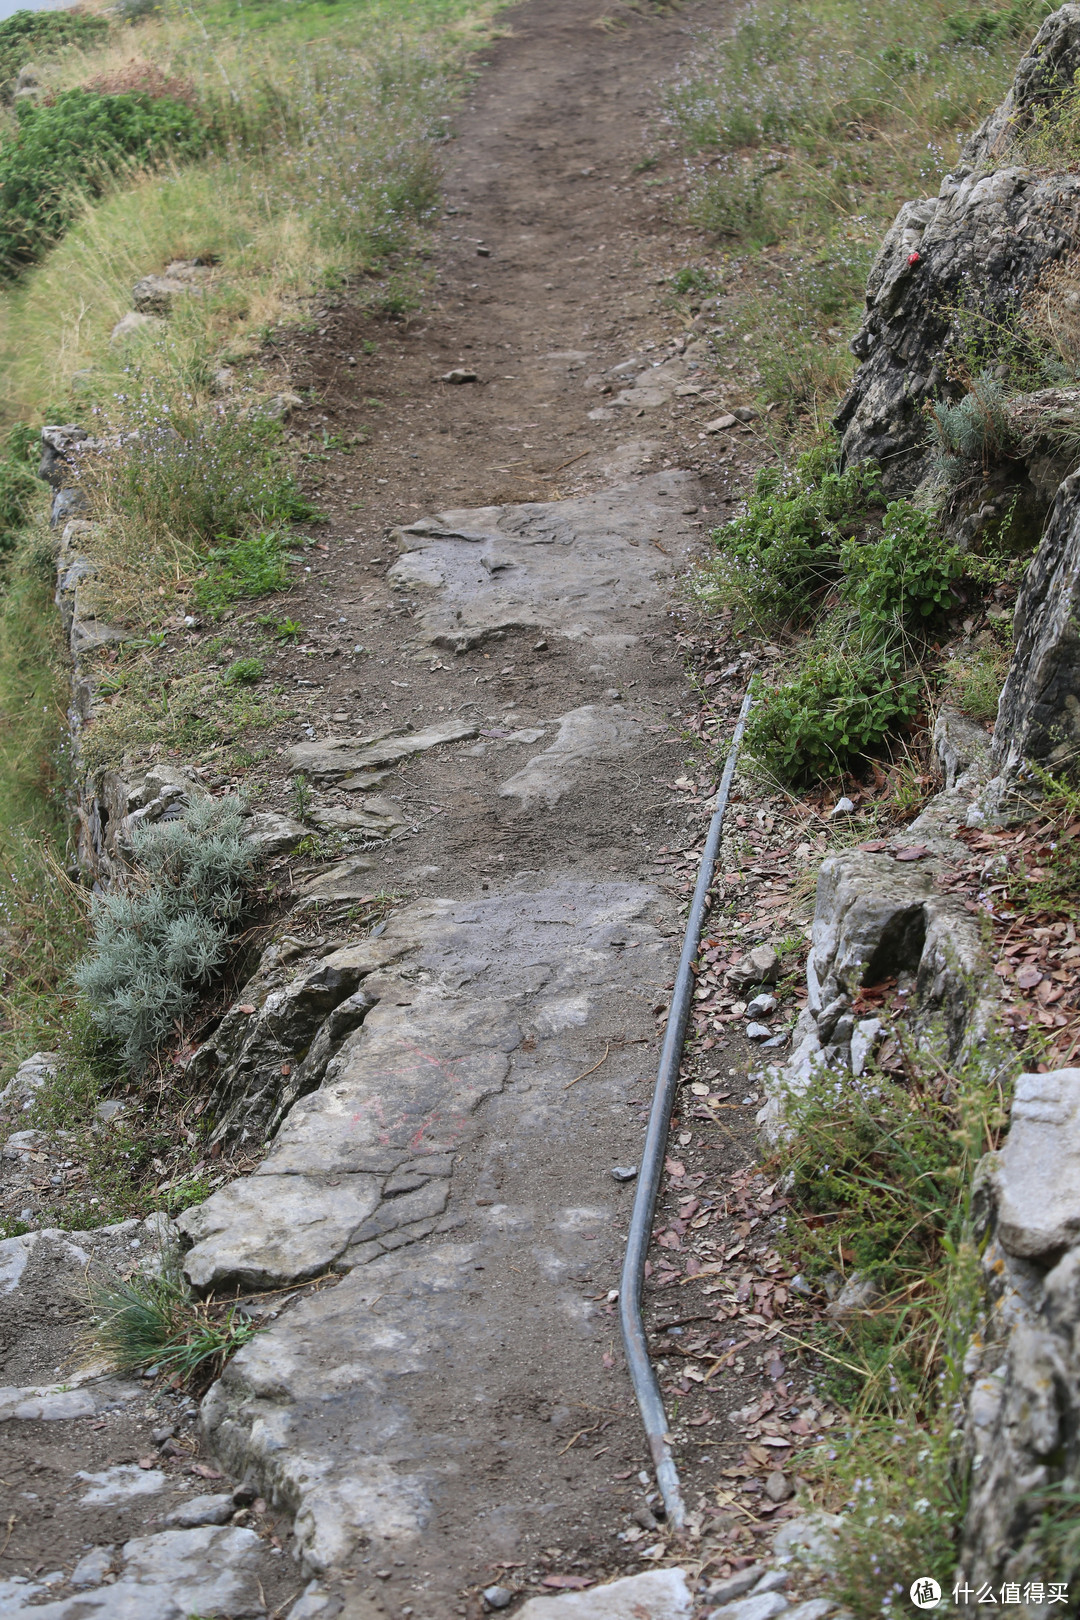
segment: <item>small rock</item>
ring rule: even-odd
[[[165,1523],[185,1529],[191,1529],[211,1525],[222,1525],[229,1521],[235,1509],[232,1493],[199,1495],[189,1500],[168,1514]]]
[[[738,1571],[728,1577],[711,1583],[707,1589],[707,1597],[721,1604],[727,1603],[751,1590],[766,1572],[763,1565],[755,1564]]]
[[[513,1598],[513,1593],[506,1588],[498,1585],[493,1585],[483,1590],[483,1599],[489,1608],[495,1610],[502,1610],[509,1606]]]
[[[109,1124],[125,1111],[125,1102],[120,1099],[106,1099],[95,1106],[94,1111],[95,1118],[102,1123]]]
[[[707,1620],[772,1620],[786,1611],[788,1607],[786,1600],[778,1591],[759,1594],[754,1594],[709,1612]]]
[[[134,286],[132,296],[134,309],[137,313],[154,316],[168,316],[177,297],[201,291],[186,279],[167,275],[151,275],[140,279]]]
[[[116,349],[132,338],[144,333],[164,330],[164,323],[158,316],[133,310],[126,313],[113,327],[109,342],[111,347]]]
[[[777,997],[764,991],[751,999],[747,1004],[746,1011],[752,1017],[764,1017],[773,1012],[777,1006]]]
[[[74,1477],[92,1486],[80,1499],[82,1506],[107,1506],[139,1496],[156,1493],[166,1485],[166,1475],[158,1469],[143,1470],[139,1465],[118,1464],[97,1473],[80,1471]]]
[[[647,1531],[656,1531],[660,1524],[648,1506],[642,1506],[632,1512],[631,1517],[636,1524]]]
[[[446,383],[458,385],[477,382],[478,378],[476,371],[459,368],[455,368],[442,375],[441,380]]]
[[[763,1041],[771,1038],[772,1032],[769,1026],[756,1022],[751,1022],[746,1026],[745,1033],[748,1039],[755,1041]]]
[[[835,1320],[868,1310],[880,1295],[880,1288],[872,1278],[868,1278],[856,1271],[847,1279],[836,1298],[826,1309],[826,1314]]]
[[[774,948],[767,944],[755,948],[727,971],[725,976],[729,984],[736,990],[746,988],[755,983],[762,984],[774,983],[779,973],[780,959]]]
[[[765,1573],[753,1589],[754,1595],[781,1590],[787,1587],[790,1582],[790,1576],[788,1572],[783,1570],[772,1570]],[[775,1472],[768,1479],[773,1479],[777,1477],[783,1478],[782,1474],[778,1476]],[[765,1489],[768,1493],[768,1481]],[[778,1498],[782,1500],[787,1498]]]
[[[152,1437],[155,1443],[161,1444],[175,1435],[177,1426],[176,1424],[168,1424],[152,1430]]]
[[[625,1183],[636,1179],[638,1172],[638,1166],[615,1166],[611,1168],[610,1174],[616,1181]]]
[[[793,1493],[793,1487],[783,1472],[777,1470],[768,1475],[765,1484],[765,1495],[773,1502],[780,1503],[788,1500]]]
[[[754,408],[743,406],[734,408],[732,413],[738,422],[745,424],[757,419],[759,414]]]
[[[850,816],[855,813],[856,807],[853,800],[845,795],[837,801],[830,812],[830,819],[838,819]]]
[[[870,1018],[858,1021],[854,1026],[850,1040],[850,1058],[852,1074],[857,1077],[862,1074],[867,1061],[884,1032],[884,1025],[879,1018]]]
[[[246,819],[243,829],[244,841],[255,846],[261,856],[268,857],[291,853],[302,839],[308,835],[308,831],[302,823],[287,815],[275,812],[257,812]]]
[[[831,1600],[823,1598],[816,1598],[807,1600],[790,1609],[786,1615],[784,1620],[823,1620],[835,1611],[836,1606]]]
[[[621,1579],[583,1591],[548,1597],[533,1597],[517,1613],[517,1620],[623,1620],[689,1620],[695,1606],[682,1568],[664,1568]]]
[[[738,419],[733,413],[727,413],[704,425],[703,431],[707,433],[712,434],[730,429],[736,425]]]
[[[69,1585],[76,1590],[83,1590],[101,1585],[105,1577],[110,1571],[115,1551],[110,1545],[93,1548],[80,1559],[69,1578]]]

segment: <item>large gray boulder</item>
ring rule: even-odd
[[[975,301],[987,325],[1006,323],[1045,268],[1073,246],[1075,217],[1080,206],[1080,175],[1037,175],[1017,167],[981,174],[962,168],[944,179],[938,197],[905,204],[887,235],[868,279],[864,322],[851,347],[862,362],[836,417],[846,461],[879,460],[890,488],[914,487],[925,470],[927,431],[922,409],[928,400],[961,397],[963,391],[949,376],[950,348],[962,340],[954,310],[965,300]]]

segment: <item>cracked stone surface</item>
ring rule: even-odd
[[[193,1243],[184,1263],[198,1287],[222,1289],[255,1273],[284,1286],[333,1263],[342,1279],[299,1301],[239,1353],[204,1401],[203,1419],[216,1451],[236,1475],[254,1474],[264,1495],[292,1507],[305,1570],[317,1574],[339,1567],[362,1547],[424,1540],[436,1568],[458,1474],[474,1454],[499,1449],[499,1376],[492,1368],[476,1380],[477,1346],[538,1400],[590,1402],[599,1335],[612,1336],[613,1323],[592,1297],[617,1276],[620,1234],[632,1194],[609,1176],[610,1146],[590,1154],[592,1126],[625,1130],[629,1157],[635,1138],[625,1117],[625,1097],[638,1072],[637,1045],[653,1032],[652,1006],[671,971],[675,941],[663,899],[645,884],[568,882],[468,901],[412,902],[374,942],[362,988],[373,1005],[331,1058],[321,1086],[293,1104],[256,1173],[219,1191],[180,1222]],[[504,1555],[519,1526],[539,1510],[525,1478],[491,1478],[452,1533],[469,1538],[476,1561]],[[600,1057],[596,1076],[570,1084]]]
[[[418,615],[421,641],[461,652],[500,631],[521,628],[556,631],[573,641],[587,641],[606,653],[615,653],[637,641],[640,611],[657,603],[692,547],[693,531],[680,509],[700,499],[700,485],[692,473],[672,470],[567,501],[446,511],[393,532],[404,553],[387,575],[392,584],[435,597]]]

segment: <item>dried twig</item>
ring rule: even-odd
[[[606,1060],[610,1052],[610,1042],[606,1044],[605,1052],[601,1059],[590,1068],[575,1077],[562,1088],[564,1091],[569,1089],[579,1081],[590,1075],[598,1069]]]

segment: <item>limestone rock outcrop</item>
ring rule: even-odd
[[[862,362],[837,417],[847,461],[878,460],[889,487],[914,487],[925,469],[926,426],[922,409],[930,400],[959,398],[963,390],[949,376],[949,351],[961,336],[957,309],[968,306],[987,327],[1006,323],[1043,271],[1074,247],[1080,215],[1080,175],[1039,173],[1016,163],[1015,138],[1052,99],[1071,87],[1080,59],[1080,6],[1066,5],[1045,22],[1019,66],[1011,92],[970,141],[960,166],[943,180],[938,196],[905,203],[887,235],[868,279],[864,322],[851,347]]]

